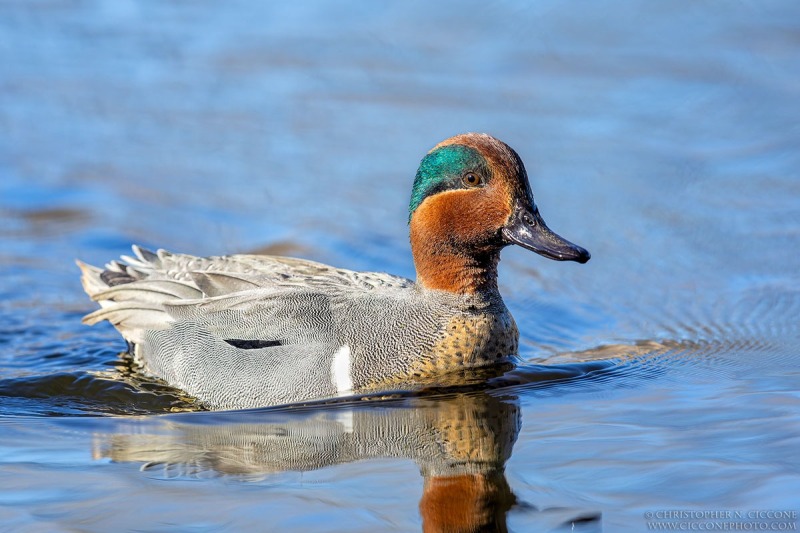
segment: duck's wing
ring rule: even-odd
[[[162,249],[152,252],[141,247],[133,245],[134,256],[122,256],[121,260],[109,262],[102,273],[102,285],[113,286],[144,280],[155,281],[171,281],[198,289],[206,296],[216,296],[261,287],[311,287],[330,288],[349,287],[354,289],[369,290],[376,288],[393,288],[410,287],[414,283],[406,278],[378,272],[360,272],[337,268],[313,261],[280,256],[239,254],[235,255],[204,257],[172,253]]]
[[[135,359],[150,373],[192,394],[211,407],[252,407],[343,393],[348,388],[338,381],[332,367],[339,345],[332,313],[332,301],[341,299],[343,293],[365,291],[351,283],[340,283],[327,267],[309,262],[233,256],[222,260],[194,258],[134,249],[137,256],[103,269],[80,263],[84,288],[102,307],[84,318],[89,325],[105,320],[112,323],[132,346]],[[286,284],[278,281],[284,277],[274,273],[282,269],[290,278]],[[298,272],[306,272],[308,283],[298,282]],[[206,268],[201,272],[188,270],[195,267]],[[270,264],[287,265],[288,270]]]
[[[102,269],[77,261],[83,272],[82,280],[85,290],[95,301],[102,302],[108,290],[121,285],[134,285],[138,288],[147,288],[185,298],[206,296],[211,297],[258,288],[318,288],[323,291],[336,290],[344,287],[367,291],[377,288],[406,288],[414,285],[413,281],[403,277],[377,272],[361,272],[336,268],[317,262],[289,257],[262,255],[238,255],[203,257],[172,253],[162,249],[155,252],[133,245],[134,256],[123,255],[120,260],[110,261]]]
[[[331,322],[331,298],[341,299],[342,294],[364,293],[380,287],[387,288],[410,287],[414,283],[407,279],[382,273],[358,272],[335,268],[316,262],[276,256],[238,255],[202,258],[160,250],[154,253],[134,245],[135,257],[123,256],[121,261],[113,261],[102,269],[78,262],[81,269],[83,286],[92,299],[98,302],[102,308],[84,317],[84,322],[92,324],[105,320],[110,321],[130,343],[142,343],[146,331],[168,329],[176,322],[191,321],[200,324],[223,339],[262,341],[323,342],[330,338],[326,328]]]

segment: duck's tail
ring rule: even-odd
[[[91,299],[99,303],[101,308],[85,316],[82,322],[91,325],[107,319],[129,343],[134,344],[141,342],[146,331],[165,329],[173,321],[164,308],[165,303],[176,300],[200,298],[203,294],[192,282],[169,279],[163,270],[159,255],[135,245],[132,247],[135,257],[123,256],[121,261],[111,261],[103,269],[79,261],[75,261],[82,272],[81,281],[84,289]]]

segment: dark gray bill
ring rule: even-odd
[[[516,244],[551,259],[561,261],[574,261],[585,264],[591,257],[587,250],[568,241],[550,230],[547,226],[536,208],[531,209],[518,202],[508,223],[501,231],[505,242],[509,244]]]

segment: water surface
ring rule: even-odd
[[[456,527],[528,531],[646,531],[646,513],[662,509],[798,510],[800,487],[800,119],[800,8],[794,1],[692,2],[690,6],[629,0],[601,4],[539,3],[350,5],[165,2],[151,5],[112,1],[4,2],[0,10],[0,531],[408,531]],[[551,228],[593,252],[588,265],[554,263],[519,249],[504,251],[500,287],[521,331],[520,370],[479,390],[442,390],[334,404],[215,413],[202,411],[185,395],[135,373],[121,355],[125,345],[110,325],[85,328],[79,318],[94,308],[80,289],[75,257],[97,265],[127,252],[131,242],[201,255],[257,251],[294,255],[355,269],[378,270],[413,277],[406,227],[408,194],[419,159],[436,142],[461,131],[487,131],[510,143],[526,162],[538,205]]]

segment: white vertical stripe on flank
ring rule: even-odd
[[[343,395],[352,392],[352,382],[350,374],[351,364],[351,352],[348,345],[343,345],[335,352],[331,368],[332,381],[339,395]]]

